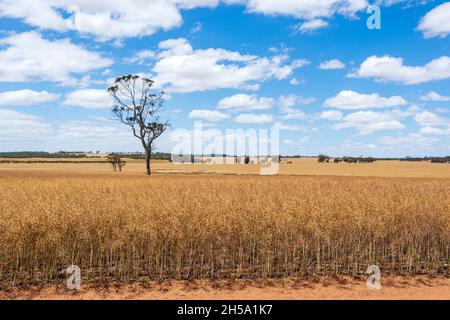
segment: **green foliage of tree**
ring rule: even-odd
[[[322,163],[325,162],[329,161],[330,157],[322,154],[318,156],[318,162]]]

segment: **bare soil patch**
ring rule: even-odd
[[[179,281],[150,282],[128,285],[111,285],[103,287],[83,287],[78,291],[72,291],[65,289],[63,285],[25,288],[16,288],[6,291],[0,291],[0,299],[55,300],[164,300],[207,300],[211,299],[222,300],[244,300],[248,299],[265,300],[336,300],[406,300],[450,300],[450,277],[410,276],[389,276],[383,278],[381,290],[368,290],[365,278],[339,277],[331,277],[274,279],[249,280]]]

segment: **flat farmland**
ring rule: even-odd
[[[17,288],[43,288],[50,299],[59,297],[50,293],[55,284],[63,284],[65,278],[60,271],[70,265],[80,266],[86,298],[99,298],[98,292],[93,288],[110,284],[120,286],[125,297],[132,284],[173,282],[176,288],[201,281],[250,281],[250,292],[258,298],[259,287],[252,282],[273,279],[277,283],[273,297],[292,299],[279,284],[279,279],[343,279],[364,279],[368,265],[379,265],[384,277],[413,277],[411,291],[396,291],[397,285],[392,285],[391,298],[413,296],[423,297],[414,277],[426,277],[424,287],[439,288],[429,293],[436,297],[448,298],[450,250],[450,165],[421,162],[380,161],[373,164],[320,164],[314,159],[293,159],[292,164],[282,163],[280,176],[259,176],[259,165],[176,165],[165,162],[152,163],[156,174],[150,178],[144,175],[142,161],[131,160],[121,173],[113,171],[109,163],[0,163],[0,287],[19,296],[23,293]],[[317,291],[298,291],[298,298],[318,295],[325,299],[328,291],[320,284],[322,280],[314,285]],[[349,297],[348,290],[360,290],[365,282],[358,281],[342,292],[338,281],[334,293]],[[208,291],[189,291],[173,297],[185,298],[206,296]],[[214,294],[221,298],[232,297],[240,292],[218,291]],[[141,292],[144,298],[157,292]]]
[[[362,164],[358,163],[353,164],[347,163],[320,163],[314,158],[303,158],[301,159],[284,159],[280,166],[280,175],[319,176],[393,177],[407,177],[450,178],[450,164],[441,164],[422,161],[377,161],[373,163]],[[103,158],[98,159],[91,158],[87,159],[65,159],[61,160],[47,159],[15,159],[19,163],[0,163],[0,175],[18,171],[23,172],[35,171],[48,172],[58,172],[72,174],[87,172],[93,174],[114,174],[110,163],[99,163],[107,160]],[[194,164],[176,164],[161,160],[157,160],[152,163],[153,172],[160,173],[198,173],[229,174],[238,175],[243,174],[258,175],[262,166],[256,165]],[[122,175],[143,175],[145,165],[142,160],[126,159],[127,163],[123,170]],[[39,163],[29,163],[25,161],[43,161]],[[8,159],[0,159],[4,161]]]

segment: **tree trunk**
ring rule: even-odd
[[[150,164],[151,160],[151,149],[146,149],[145,152],[146,169],[146,174],[150,176],[151,174],[151,168]]]

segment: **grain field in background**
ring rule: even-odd
[[[151,177],[109,176],[43,175],[0,175],[0,282],[3,287],[30,284],[52,283],[61,280],[60,271],[73,263],[81,267],[83,282],[98,283],[142,280],[282,277],[300,275],[355,275],[365,273],[368,265],[378,264],[386,274],[447,274],[450,255],[450,179],[407,178],[330,177],[183,175],[158,175]]]

